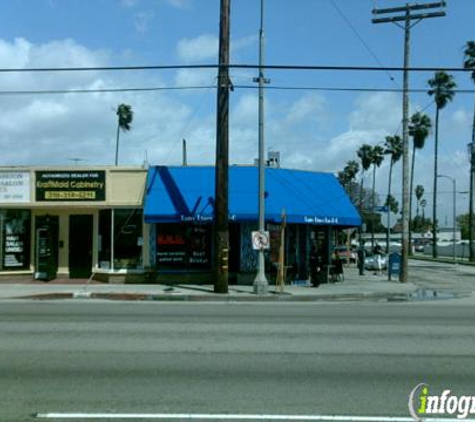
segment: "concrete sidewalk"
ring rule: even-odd
[[[335,283],[323,284],[316,288],[305,285],[286,285],[282,294],[274,285],[269,285],[269,294],[264,296],[254,295],[252,286],[230,285],[228,294],[214,294],[212,285],[176,285],[148,284],[144,285],[130,284],[102,284],[94,282],[86,285],[86,280],[69,280],[63,284],[58,284],[60,280],[48,283],[26,281],[22,283],[8,282],[3,281],[0,285],[0,299],[24,298],[31,299],[80,299],[84,298],[95,299],[126,300],[189,301],[306,301],[333,300],[364,300],[368,299],[379,300],[402,300],[406,299],[417,290],[417,286],[411,283],[402,284],[395,280],[388,282],[386,273],[375,275],[371,272],[366,272],[364,276],[359,276],[356,267],[345,268],[345,281]]]

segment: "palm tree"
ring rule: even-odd
[[[430,118],[426,115],[420,112],[417,112],[411,116],[409,126],[409,134],[413,139],[413,149],[411,170],[410,185],[409,214],[409,221],[412,222],[412,202],[413,194],[412,196],[415,170],[416,152],[417,149],[423,149],[426,139],[430,132],[432,125]],[[409,243],[411,243],[412,233],[411,225],[409,225]],[[412,251],[410,247],[410,254]]]
[[[375,192],[376,168],[379,168],[384,160],[384,155],[385,151],[383,147],[379,145],[377,145],[372,148],[371,157],[371,163],[373,166],[373,172],[372,195],[372,206],[371,213],[374,214],[375,202],[376,193]],[[371,235],[372,248],[374,248],[374,219],[373,221]]]
[[[360,213],[362,213],[363,207],[363,196],[364,174],[370,167],[372,163],[372,146],[367,144],[363,144],[357,151],[357,155],[361,161],[361,170],[362,168],[361,174],[360,197],[360,202],[359,206],[360,210]]]
[[[474,262],[475,258],[475,254],[473,244],[473,178],[474,166],[472,154],[471,153],[470,162],[471,162],[470,169],[470,188],[469,221],[469,260]],[[467,41],[466,47],[464,51],[464,69],[472,69],[471,78],[475,84],[475,41]],[[475,145],[475,109],[474,111],[472,129],[472,146]]]
[[[390,209],[391,202],[390,197],[391,199],[392,173],[394,164],[399,161],[402,156],[403,150],[403,143],[401,137],[397,135],[393,136],[387,136],[385,142],[385,149],[384,153],[390,156],[390,165],[388,181],[388,192],[387,197],[386,204]],[[386,241],[386,251],[389,252],[389,229],[389,210],[388,213],[388,223]]]
[[[436,105],[435,133],[435,144],[434,167],[434,178],[433,201],[433,222],[432,226],[433,232],[433,258],[437,258],[438,254],[437,253],[437,178],[438,170],[437,166],[438,156],[438,140],[439,118],[439,112],[446,106],[448,102],[452,101],[455,94],[454,90],[457,86],[451,75],[443,71],[437,71],[434,77],[427,82],[431,89],[428,92],[429,95],[434,97]]]
[[[423,186],[421,185],[417,185],[415,189],[415,193],[417,201],[417,209],[416,214],[418,218],[419,216],[419,209],[420,203],[423,197],[425,191]]]
[[[348,190],[349,195],[351,200],[353,199],[353,185],[360,168],[359,164],[358,162],[354,160],[349,160],[351,161],[348,161],[343,171],[344,171],[345,175],[346,175],[346,179],[349,185]]]
[[[131,130],[131,124],[133,120],[133,114],[132,107],[129,105],[121,103],[118,107],[116,113],[118,117],[118,121],[116,142],[115,165],[118,165],[119,144],[120,130],[125,132]]]

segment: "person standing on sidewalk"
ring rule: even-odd
[[[310,253],[309,260],[310,273],[311,283],[313,287],[319,287],[320,282],[319,275],[319,274],[321,270],[321,255],[317,250],[316,245],[312,245]]]
[[[360,276],[364,275],[364,270],[365,252],[364,243],[362,242],[360,242],[357,252],[357,258],[359,273]]]

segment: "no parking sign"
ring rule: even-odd
[[[252,239],[253,249],[255,250],[268,249],[270,248],[269,233],[268,231],[253,231],[252,234]]]

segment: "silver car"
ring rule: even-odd
[[[370,270],[385,270],[387,267],[387,257],[384,253],[379,255],[373,255],[365,257],[364,265],[365,269]]]

